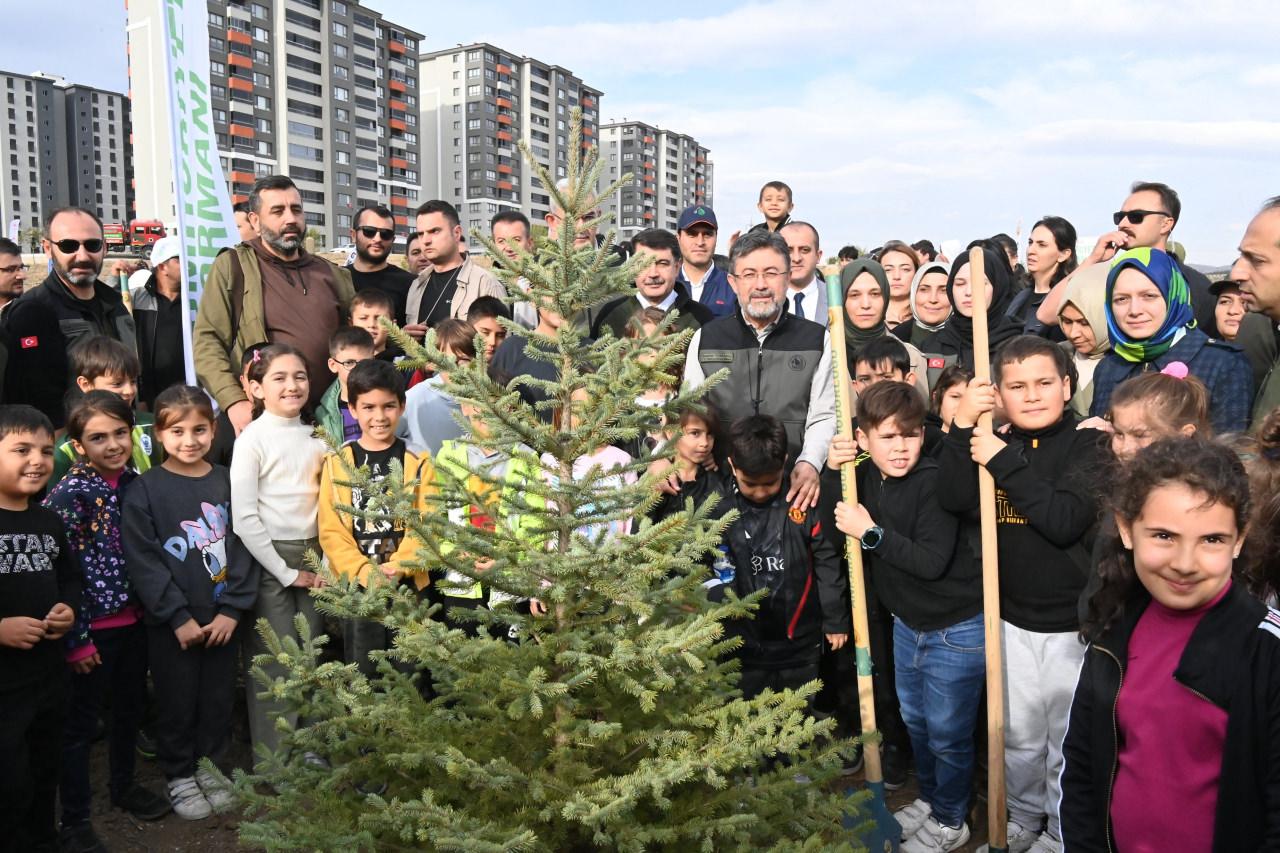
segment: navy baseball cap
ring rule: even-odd
[[[678,220],[677,231],[683,231],[697,224],[706,224],[718,231],[718,223],[714,212],[711,207],[704,205],[695,205],[687,208],[682,212]]]

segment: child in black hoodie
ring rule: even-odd
[[[1007,701],[1005,759],[1009,815],[1008,848],[1041,852],[1062,850],[1058,810],[1062,749],[1072,693],[1085,650],[1078,638],[1077,602],[1085,585],[1090,565],[1089,540],[1097,523],[1096,478],[1104,436],[1096,430],[1082,429],[1066,406],[1073,392],[1074,370],[1069,355],[1053,343],[1035,336],[1018,336],[1001,348],[991,364],[996,384],[973,379],[958,408],[939,457],[938,492],[942,508],[958,514],[975,514],[979,501],[977,463],[986,466],[996,482],[999,577]],[[1003,435],[976,426],[979,415],[993,410],[998,400],[1011,426]]]
[[[801,512],[787,504],[787,434],[780,420],[758,414],[740,419],[731,427],[728,457],[734,480],[723,505],[740,513],[724,534],[732,569],[714,573],[707,583],[710,597],[722,596],[724,586],[732,587],[740,598],[762,589],[769,590],[753,617],[731,625],[744,641],[737,653],[742,663],[740,686],[745,699],[754,697],[765,689],[794,689],[818,678],[819,657],[824,639],[837,649],[846,644],[850,633],[847,577],[842,574],[835,548],[822,532],[817,507]]]
[[[921,796],[896,814],[903,830],[904,850],[955,850],[970,838],[965,820],[974,772],[973,731],[983,687],[985,668],[981,586],[979,566],[967,542],[958,544],[959,518],[938,506],[938,463],[923,454],[925,406],[916,388],[900,382],[880,382],[859,397],[857,440],[870,459],[857,467],[858,504],[838,503],[835,509],[836,545],[843,546],[843,534],[860,539],[873,593],[893,616],[893,654],[897,694],[916,760]]]

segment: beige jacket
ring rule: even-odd
[[[457,271],[456,289],[451,302],[449,317],[464,320],[471,305],[480,296],[492,296],[502,299],[506,296],[506,289],[494,275],[468,258]],[[410,287],[407,297],[406,317],[408,324],[421,324],[434,306],[421,304],[432,270],[428,268],[422,272]]]

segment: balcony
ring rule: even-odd
[[[585,109],[593,108],[596,106],[596,102],[594,98],[589,96],[584,95],[581,100],[581,106]]]
[[[233,183],[251,184],[255,181],[256,177],[252,172],[238,171],[231,171],[229,174],[229,180]]]
[[[391,91],[400,93],[404,93],[407,91],[407,87],[405,83],[399,80],[393,78],[388,80],[388,86]]]
[[[388,103],[389,109],[394,111],[403,112],[407,111],[408,107],[407,103],[405,101],[396,99],[390,99]]]
[[[245,45],[249,45],[253,42],[250,35],[237,29],[227,29],[227,41]]]
[[[514,189],[514,184],[509,181],[500,180],[496,182],[497,189],[505,191],[510,191]]]
[[[513,105],[511,100],[501,96],[497,96],[495,100],[496,102],[496,106],[500,109],[511,109]]]
[[[231,198],[233,205],[242,202],[247,202],[249,198],[248,194],[234,193],[236,194],[232,194]]]
[[[403,227],[408,227],[408,217],[405,215],[397,215],[393,217],[395,225]]]
[[[388,39],[388,48],[391,53],[397,55],[404,55],[407,51],[407,47],[403,42],[393,39]]]
[[[393,169],[399,169],[403,170],[409,168],[409,164],[407,160],[395,157],[391,157],[389,160],[389,166]]]
[[[650,136],[643,136],[643,143],[647,145],[651,145],[655,142],[654,137]]]
[[[513,135],[508,131],[504,130],[500,130],[495,134],[498,141],[511,143],[513,140]]]
[[[595,130],[588,126],[583,126],[582,131],[583,135],[589,137],[595,135]]]
[[[654,214],[652,211],[648,211],[643,214],[643,218],[648,221],[652,221],[654,218]]]
[[[497,115],[497,120],[498,124],[503,125],[512,125],[513,121],[512,117],[510,115],[501,113]]]
[[[237,77],[229,77],[228,84],[231,89],[246,92],[252,92],[254,87],[252,81],[248,79]]]
[[[513,175],[513,167],[509,165],[503,164],[498,164],[496,169],[499,174],[509,175]]]
[[[408,198],[404,196],[391,195],[389,198],[390,205],[394,208],[408,208]]]
[[[229,53],[227,57],[227,63],[230,65],[245,68],[252,68],[253,62],[251,58],[237,53]]]
[[[229,125],[229,134],[233,137],[237,137],[251,139],[255,138],[255,133],[254,128],[233,123]]]
[[[389,127],[394,131],[404,132],[408,129],[406,123],[400,119],[392,118],[388,120]]]
[[[500,63],[496,65],[496,70],[499,75],[512,75],[512,68],[508,65],[502,64]]]

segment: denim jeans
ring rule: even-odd
[[[985,679],[984,629],[982,613],[944,629],[925,632],[914,631],[900,620],[894,619],[894,652],[897,692],[914,753],[921,798],[932,806],[933,815],[942,823],[955,827],[964,821],[970,795],[975,762],[973,733]]]

